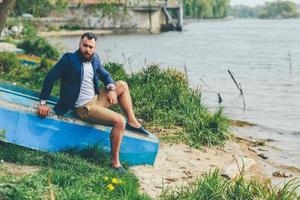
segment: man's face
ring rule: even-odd
[[[79,46],[81,52],[83,56],[86,60],[90,60],[92,57],[95,51],[96,46],[96,42],[95,39],[91,39],[90,41],[87,37],[83,37],[85,38],[81,39]]]

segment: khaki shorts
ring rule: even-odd
[[[94,98],[90,101],[82,106],[77,108],[75,108],[75,112],[78,118],[82,119],[82,120],[94,123],[109,125],[111,125],[110,119],[112,115],[112,113],[116,113],[115,112],[109,109],[110,105],[106,95],[106,91],[101,90],[98,95],[94,96]]]

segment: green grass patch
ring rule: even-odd
[[[25,39],[17,45],[17,47],[23,49],[28,54],[32,54],[38,56],[45,57],[49,59],[57,59],[59,58],[59,54],[58,50],[51,45],[49,44],[47,40],[41,37],[37,36],[33,36]]]
[[[32,89],[38,91],[40,91],[43,84],[43,82],[47,72],[52,68],[52,66],[51,62],[43,57],[42,59],[41,57],[41,62],[38,67],[29,67],[20,63],[18,59],[14,53],[4,52],[0,52],[0,81],[12,82],[19,86]],[[59,80],[55,85],[52,92],[53,95],[56,96],[59,94]]]
[[[41,169],[37,173],[20,176],[9,173],[6,174],[0,173],[0,199],[29,200],[53,198],[63,200],[90,200],[120,199],[133,200],[147,200],[151,199],[148,195],[138,192],[139,185],[137,177],[131,173],[121,176],[110,170],[108,157],[96,146],[91,147],[81,150],[72,149],[61,153],[45,153],[6,143],[0,141],[0,159],[6,162],[16,163],[20,166],[24,165],[37,166]],[[200,179],[188,186],[177,188],[164,188],[159,199],[166,200],[242,200],[246,199],[251,200],[261,199],[268,200],[289,200],[300,199],[295,192],[300,185],[300,182],[295,180],[290,181],[280,188],[273,188],[270,181],[260,182],[256,180],[252,180],[246,181],[243,176],[234,181],[228,180],[220,176],[219,171],[215,170],[205,175]],[[2,170],[0,163],[0,171]]]
[[[209,111],[204,105],[201,99],[201,91],[190,88],[187,83],[184,74],[172,69],[161,70],[158,65],[153,65],[141,71],[130,76],[125,73],[122,65],[114,63],[110,63],[105,66],[111,73],[115,80],[125,80],[129,85],[133,101],[135,111],[138,117],[148,122],[148,125],[157,126],[161,126],[169,128],[173,128],[177,126],[182,127],[181,131],[171,136],[173,141],[177,138],[187,143],[192,146],[197,148],[203,145],[219,145],[229,138],[230,134],[229,121],[224,115],[222,109],[218,109],[213,113]],[[168,135],[163,137],[168,141]]]
[[[115,199],[135,199],[144,200],[151,199],[145,194],[138,192],[139,185],[137,177],[131,173],[127,173],[121,177],[109,168],[109,162],[106,155],[102,153],[97,146],[87,148],[80,151],[70,150],[63,153],[45,153],[28,149],[14,145],[0,142],[0,159],[2,160],[20,165],[38,166],[42,169],[37,173],[23,176],[19,176],[11,174],[0,176],[0,198],[17,200],[50,199],[52,195],[57,199],[63,200],[66,199],[78,200]]]
[[[0,140],[5,141],[6,139],[6,131],[4,130],[0,130]]]
[[[262,182],[255,180],[246,181],[242,176],[235,181],[231,181],[221,177],[218,170],[215,170],[206,175],[194,183],[188,186],[179,188],[171,189],[169,188],[165,189],[161,195],[161,199],[166,200],[230,200],[256,200],[260,199],[265,200],[289,200],[300,199],[294,191],[300,186],[300,182],[294,179],[285,184],[282,188],[273,188],[269,180]]]

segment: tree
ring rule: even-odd
[[[7,18],[13,9],[15,4],[16,0],[3,0],[0,4],[0,33],[1,33],[3,29]]]
[[[15,16],[19,16],[23,14],[23,13],[27,13],[31,14],[35,17],[45,17],[49,15],[55,8],[54,4],[51,3],[50,0],[18,0],[16,3],[16,8],[14,12]]]
[[[213,14],[214,18],[222,18],[226,17],[229,4],[229,0],[213,0],[213,5],[212,3],[213,8],[212,8],[213,10]]]
[[[286,18],[297,17],[297,6],[295,2],[287,1],[281,1],[277,0],[279,1],[268,3],[267,3],[262,11],[259,15],[260,18]]]
[[[226,17],[229,4],[229,0],[183,0],[184,10],[184,16],[190,18],[222,18]]]

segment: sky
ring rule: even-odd
[[[229,4],[234,5],[246,5],[250,6],[263,5],[264,3],[270,1],[268,2],[274,1],[276,0],[230,0],[231,3]],[[299,5],[300,1],[300,0],[289,0],[292,1],[297,2]]]

